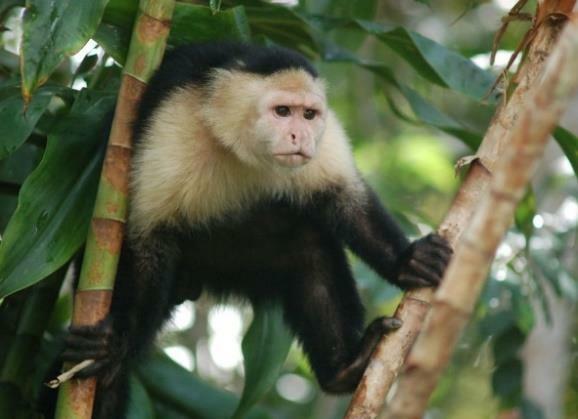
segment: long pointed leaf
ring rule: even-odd
[[[233,418],[243,418],[251,407],[266,394],[275,382],[284,363],[293,340],[293,336],[284,323],[282,309],[278,306],[262,307],[256,306],[253,321],[242,342],[245,370],[245,386],[237,409]]]
[[[42,161],[22,186],[19,197],[19,204],[7,227],[0,248],[0,299],[39,281],[54,271],[69,259],[85,239],[92,209],[102,160],[105,137],[102,126],[104,117],[112,108],[114,97],[91,97],[87,94],[81,94],[69,114],[59,122],[48,138],[48,146]]]
[[[67,55],[72,55],[81,49],[94,33],[102,16],[107,0],[94,0],[82,2],[71,0],[48,1],[44,0],[28,0],[25,8],[21,58],[22,90],[24,98],[28,99],[36,88],[47,80],[50,75]]]
[[[26,108],[19,89],[16,86],[4,88],[0,90],[0,125],[1,129],[0,138],[0,159],[2,159],[17,149],[29,136],[47,107],[54,92],[48,89],[43,89],[38,92]]]

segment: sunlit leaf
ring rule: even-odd
[[[281,307],[276,305],[268,307],[256,307],[253,321],[243,340],[242,346],[244,358],[245,372],[245,385],[241,399],[234,416],[236,418],[243,418],[248,410],[260,399],[266,394],[275,382],[284,363],[294,337],[289,331],[283,320],[283,313]]]
[[[21,57],[22,91],[25,98],[29,98],[37,87],[44,83],[64,58],[75,53],[81,49],[94,33],[102,16],[107,0],[95,0],[84,2],[79,2],[72,0],[49,1],[41,0],[27,0],[23,23],[23,33],[21,51]]]
[[[0,298],[35,283],[54,271],[69,259],[85,239],[92,209],[106,140],[103,125],[104,116],[112,109],[114,98],[110,96],[91,95],[85,92],[79,96],[69,114],[58,122],[48,137],[48,144],[43,160],[22,186],[18,207],[7,226],[0,249]]]

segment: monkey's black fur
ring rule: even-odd
[[[95,418],[124,417],[127,394],[128,371],[151,345],[155,335],[175,305],[187,299],[196,299],[205,290],[219,296],[240,296],[255,304],[279,303],[283,306],[287,323],[297,336],[323,389],[333,393],[351,392],[357,384],[380,335],[400,326],[396,319],[378,318],[364,331],[363,309],[344,250],[346,245],[383,277],[404,289],[438,284],[451,253],[447,243],[439,236],[431,235],[410,244],[396,223],[381,205],[373,192],[366,185],[364,200],[351,199],[340,184],[336,184],[301,205],[274,198],[260,203],[246,213],[201,228],[189,225],[157,229],[145,242],[129,241],[123,247],[110,316],[99,326],[71,328],[63,358],[72,362],[93,357],[97,362],[81,372],[80,376],[98,375],[99,379]],[[316,78],[316,72],[303,57],[286,49],[257,47],[237,44],[211,44],[181,47],[170,52],[150,84],[141,104],[135,130],[137,147],[141,146],[143,128],[160,103],[171,90],[183,85],[207,83],[209,72],[215,68],[229,68],[266,75],[288,68],[302,69]]]

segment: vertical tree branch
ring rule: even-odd
[[[503,157],[499,159],[490,186],[463,237],[439,289],[435,294],[431,310],[423,330],[411,351],[406,363],[406,367],[394,396],[385,413],[386,418],[421,418],[427,406],[428,399],[451,356],[455,345],[474,308],[496,249],[512,220],[516,206],[523,195],[530,177],[538,163],[550,134],[565,108],[578,91],[578,16],[573,15],[570,19],[550,57],[541,82],[526,103],[510,135],[511,143]]]
[[[130,162],[132,137],[131,126],[136,114],[137,106],[147,82],[162,59],[170,27],[170,20],[175,4],[175,0],[141,0],[137,17],[135,23],[127,60],[125,64],[112,127],[96,200],[93,216],[87,239],[85,254],[78,287],[75,297],[72,324],[82,326],[96,324],[108,315],[124,231],[127,211],[128,178]],[[60,419],[80,418],[91,419],[96,385],[96,378],[82,380],[74,379],[64,384],[60,390],[56,413],[56,417]]]
[[[467,175],[438,231],[456,248],[463,232],[470,223],[472,216],[489,184],[494,166],[498,156],[502,155],[508,146],[508,135],[519,115],[532,87],[536,84],[543,71],[546,59],[562,27],[562,21],[549,16],[565,15],[571,12],[577,0],[550,0],[538,5],[536,23],[537,33],[530,47],[517,78],[518,86],[509,98],[497,110]],[[362,379],[352,399],[345,417],[349,419],[366,419],[375,418],[381,410],[387,394],[402,366],[405,358],[418,334],[428,311],[433,294],[432,290],[424,289],[407,293],[396,310],[395,316],[403,321],[403,326],[398,331],[383,338],[377,347]]]

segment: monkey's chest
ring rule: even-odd
[[[294,209],[284,204],[270,204],[259,206],[242,216],[213,223],[206,228],[191,231],[186,235],[181,244],[182,251],[193,269],[206,270],[238,271],[249,269],[275,269],[293,266],[312,247],[320,245],[321,237],[327,234],[324,227],[303,212]]]

